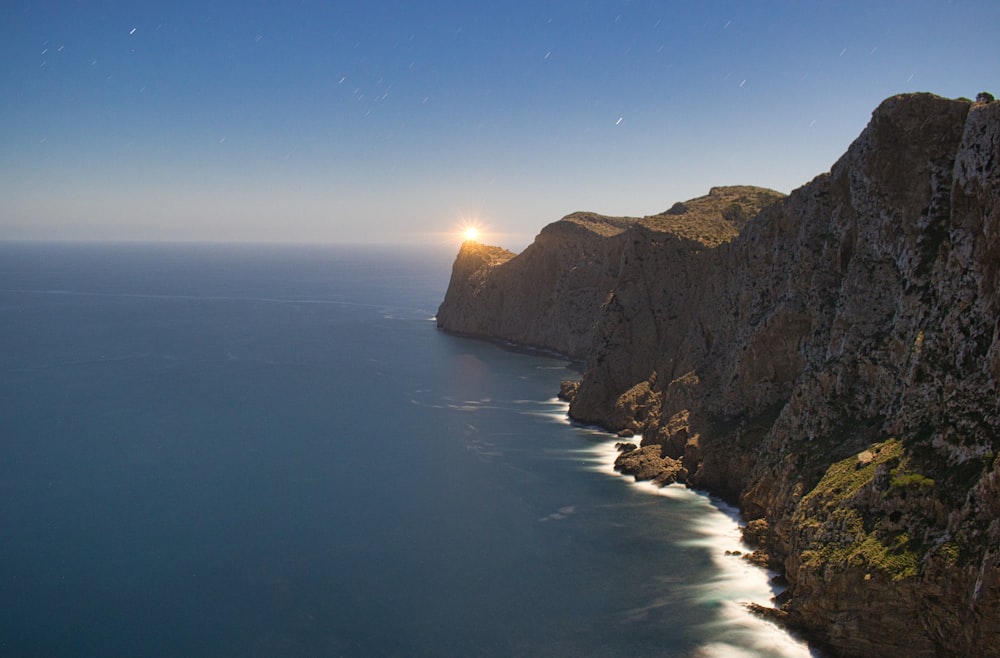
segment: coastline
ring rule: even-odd
[[[517,256],[501,259],[494,247],[462,244],[438,318],[438,327],[551,347],[588,358],[580,382],[560,387],[574,420],[630,435],[643,434],[648,445],[618,463],[643,478],[674,479],[740,505],[748,540],[762,550],[753,557],[784,573],[788,583],[777,610],[761,606],[754,612],[800,631],[828,650],[842,655],[1000,655],[1000,590],[998,513],[1000,349],[995,323],[1000,302],[996,257],[1000,250],[995,157],[1000,137],[1000,105],[990,94],[952,100],[925,92],[888,97],[873,110],[871,121],[828,170],[776,201],[764,188],[719,188],[642,220],[575,212],[544,227],[533,243]]]
[[[480,341],[494,345],[504,350],[512,353],[530,355],[539,355],[567,361],[566,368],[583,375],[586,369],[586,363],[585,359],[567,354],[554,349],[519,343],[503,338],[447,329],[440,326],[437,315],[433,315],[430,320],[436,323],[438,330],[447,335],[468,340]]]
[[[569,404],[557,397],[547,401],[562,408],[561,422],[602,440],[591,447],[579,449],[590,471],[618,479],[646,495],[657,496],[700,508],[701,519],[695,527],[700,537],[678,542],[680,546],[700,548],[708,552],[718,574],[710,581],[698,585],[697,601],[719,608],[721,619],[707,622],[708,626],[716,626],[718,641],[699,649],[698,658],[731,658],[751,656],[773,656],[785,658],[823,658],[820,650],[808,644],[806,639],[768,614],[772,610],[777,613],[774,600],[785,588],[773,582],[778,573],[749,562],[747,558],[755,549],[743,540],[742,530],[745,525],[737,508],[708,492],[691,488],[679,483],[660,486],[649,480],[640,481],[615,469],[615,459],[620,453],[617,445],[623,442],[640,442],[642,437],[638,435],[624,439],[598,426],[577,423],[568,414]]]

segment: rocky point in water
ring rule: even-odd
[[[563,385],[573,419],[643,435],[641,448],[622,452],[618,467],[645,478],[684,482],[736,501],[747,523],[745,535],[760,548],[753,558],[782,572],[789,585],[773,613],[840,656],[1000,656],[1000,153],[1000,104],[984,93],[974,101],[908,93],[887,99],[873,113],[871,122],[830,170],[787,196],[755,187],[721,187],[650,217],[624,219],[577,212],[550,225],[519,255],[467,241],[461,248],[438,320],[441,329],[553,349],[586,363],[583,379]]]

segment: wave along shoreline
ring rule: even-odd
[[[819,658],[821,654],[787,629],[750,611],[747,603],[773,608],[773,598],[784,589],[771,582],[776,573],[748,562],[745,557],[754,550],[743,541],[740,515],[736,508],[708,494],[677,483],[661,487],[650,481],[639,481],[614,469],[615,460],[620,453],[617,446],[623,441],[639,443],[641,436],[623,439],[601,428],[576,424],[568,415],[569,404],[556,397],[545,402],[554,409],[549,415],[554,420],[602,440],[596,445],[578,450],[590,465],[589,470],[621,480],[644,494],[668,498],[700,509],[701,513],[694,527],[700,538],[679,541],[677,545],[700,547],[708,552],[718,575],[710,581],[696,586],[694,600],[719,606],[720,619],[704,622],[718,634],[715,641],[700,648],[695,655],[699,658]]]

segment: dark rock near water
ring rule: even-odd
[[[680,461],[664,455],[660,445],[648,445],[621,453],[615,462],[615,468],[625,474],[634,476],[637,481],[651,480],[662,486],[677,481],[682,468]]]
[[[579,386],[579,381],[563,381],[561,383],[560,390],[558,394],[559,399],[570,402],[574,399]]]
[[[717,188],[671,212],[644,218],[614,218],[579,212],[545,228],[533,244],[517,257],[463,245],[438,320],[441,328],[547,347],[587,361],[583,378],[566,396],[574,419],[643,435],[642,447],[619,455],[615,467],[638,478],[660,482],[683,481],[739,503],[756,561],[781,569],[789,582],[778,611],[765,613],[802,629],[839,656],[1000,656],[1000,103],[908,94],[887,99],[873,113],[871,122],[831,169],[786,197],[758,187]]]

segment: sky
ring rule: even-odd
[[[866,125],[874,108],[886,97],[915,90],[968,99],[985,90],[1000,96],[1000,1],[978,1],[697,1],[595,0],[429,1],[220,0],[157,2],[6,0],[0,8],[0,239],[227,241],[334,243],[461,243],[460,227],[475,221],[487,242],[520,250],[547,224],[579,209],[626,217],[655,214],[718,185],[753,184],[788,192],[828,170]]]

